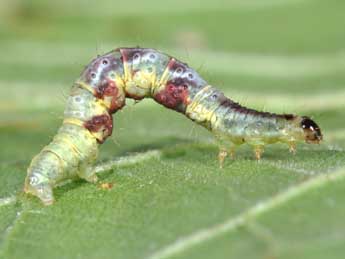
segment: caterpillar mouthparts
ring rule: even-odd
[[[112,115],[124,106],[126,97],[138,100],[148,97],[153,99],[163,106],[181,113],[198,124],[204,126],[214,134],[219,147],[218,159],[221,168],[227,155],[234,156],[235,149],[240,145],[246,143],[253,147],[256,159],[260,159],[265,145],[281,142],[286,143],[289,147],[290,151],[294,153],[296,142],[303,141],[314,144],[319,143],[322,139],[321,131],[318,125],[308,117],[289,114],[277,114],[258,111],[244,107],[228,98],[223,93],[207,83],[197,72],[184,63],[168,55],[153,49],[141,48],[122,48],[116,49],[94,59],[85,68],[73,86],[65,108],[63,124],[50,144],[45,147],[32,161],[28,169],[25,181],[24,191],[38,197],[46,206],[54,202],[53,188],[62,181],[79,177],[93,183],[97,182],[97,177],[91,168],[98,155],[98,147],[112,134],[113,124]]]

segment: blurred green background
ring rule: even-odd
[[[240,215],[252,207],[322,173],[329,173],[345,165],[345,29],[345,2],[340,0],[272,0],[154,1],[91,1],[1,0],[0,8],[0,205],[0,258],[146,258],[182,237]],[[268,148],[262,163],[258,164],[252,159],[252,151],[247,147],[241,148],[236,161],[227,161],[224,170],[219,170],[216,161],[217,149],[210,134],[178,114],[161,107],[148,99],[137,104],[128,100],[128,105],[114,117],[115,128],[112,138],[101,147],[100,162],[122,157],[130,159],[135,153],[154,149],[160,152],[161,158],[120,166],[101,175],[102,181],[114,183],[114,188],[103,192],[97,186],[78,181],[56,189],[57,204],[45,209],[35,198],[22,196],[21,191],[27,167],[31,159],[54,135],[61,124],[65,100],[70,87],[83,68],[95,56],[121,46],[135,46],[157,48],[186,62],[212,84],[220,88],[227,96],[248,106],[266,111],[304,114],[312,117],[320,124],[325,136],[325,142],[319,146],[300,145],[296,156],[291,156],[284,146],[276,145]],[[345,215],[344,180],[335,184],[329,184],[269,211],[249,225],[176,254],[176,258],[342,258],[345,252],[345,225],[342,221]],[[13,199],[8,205],[4,205],[7,198]]]

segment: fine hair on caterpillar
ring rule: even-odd
[[[103,143],[112,133],[113,127],[113,120],[112,115],[121,109],[125,104],[126,98],[138,100],[148,97],[153,99],[160,104],[181,113],[198,124],[204,126],[214,134],[219,147],[218,159],[221,168],[227,155],[233,156],[237,146],[246,143],[253,147],[256,159],[260,159],[265,145],[279,142],[286,143],[289,147],[290,151],[294,153],[296,142],[319,143],[322,139],[321,129],[310,117],[287,114],[277,114],[258,111],[244,107],[228,98],[223,93],[207,83],[201,76],[187,65],[168,55],[153,49],[141,48],[119,48],[98,57],[90,62],[73,85],[67,100],[63,123],[50,144],[43,148],[41,152],[33,159],[28,169],[24,190],[36,196],[47,206],[54,202],[53,188],[62,181],[79,177],[93,183],[97,182],[97,177],[91,166],[97,158],[99,145]]]

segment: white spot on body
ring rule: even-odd
[[[153,53],[152,52],[149,56],[149,57],[151,60],[155,60],[156,59],[156,55]]]
[[[34,185],[38,184],[39,181],[37,176],[33,175],[31,176],[29,182],[30,180],[30,185]]]

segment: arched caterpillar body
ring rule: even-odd
[[[63,124],[51,143],[42,150],[32,161],[28,169],[24,191],[40,198],[45,205],[53,204],[53,187],[63,180],[79,177],[91,182],[97,182],[97,176],[90,170],[90,166],[96,159],[99,145],[112,133],[113,124],[111,115],[124,106],[126,97],[138,100],[149,97],[168,108],[184,114],[192,120],[210,130],[215,136],[219,144],[219,159],[221,167],[228,152],[232,156],[236,146],[247,143],[254,147],[256,158],[259,159],[265,145],[277,142],[283,142],[289,144],[291,152],[295,150],[295,142],[300,141],[305,141],[309,143],[319,143],[323,137],[317,124],[308,117],[288,114],[277,114],[262,112],[246,108],[224,96],[222,92],[211,86],[186,64],[181,62],[170,56],[153,49],[137,48],[120,48],[98,57],[87,66],[73,86],[65,108]]]

